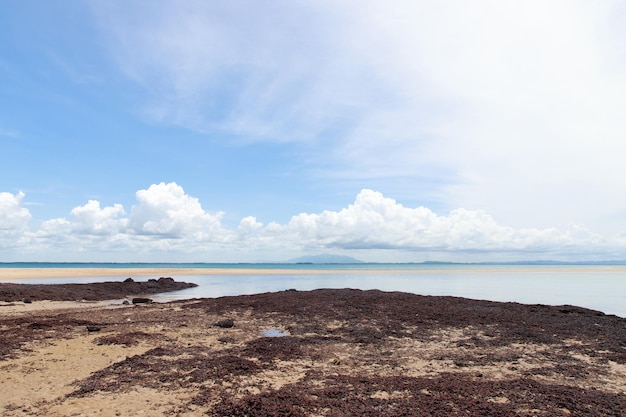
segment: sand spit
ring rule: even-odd
[[[138,415],[165,416],[436,416],[623,416],[626,409],[626,319],[572,306],[528,305],[348,289],[344,290],[287,291],[246,296],[72,310],[50,310],[3,315],[0,308],[0,414],[5,416]],[[265,330],[275,330],[284,337],[264,337]]]
[[[2,267],[0,271],[0,282],[13,281],[24,279],[69,278],[92,277],[150,277],[159,276],[176,277],[190,275],[292,275],[299,274],[303,275],[312,274],[375,274],[383,272],[387,274],[434,274],[449,273],[451,270],[441,269],[384,269],[380,270],[374,269],[318,269],[248,268],[244,267],[238,268],[197,268],[175,267],[140,268],[20,268]],[[550,272],[550,269],[526,269],[522,265],[520,268],[510,269],[504,269],[492,268],[483,270],[475,269],[454,269],[453,272],[490,273]],[[596,269],[588,268],[578,270],[574,266],[567,272],[579,272],[583,273],[598,272],[626,272],[626,266],[604,266]]]

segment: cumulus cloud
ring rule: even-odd
[[[339,211],[325,211],[319,214],[309,214],[305,213],[295,216],[284,226],[278,226],[279,230],[293,240],[321,246],[348,249],[390,249],[414,251],[504,251],[514,252],[549,250],[559,247],[598,244],[599,236],[585,231],[580,228],[575,228],[575,232],[560,232],[554,229],[516,229],[500,225],[488,214],[482,211],[474,211],[463,209],[456,209],[444,216],[438,215],[426,207],[409,208],[375,191],[365,189],[358,194],[354,203]]]
[[[141,190],[136,193],[138,204],[133,206],[128,221],[130,231],[140,235],[154,235],[175,238],[191,237],[200,238],[211,238],[212,233],[222,233],[221,221],[223,213],[210,214],[205,212],[197,198],[187,195],[181,186],[175,183],[152,184],[147,190]]]
[[[153,252],[194,253],[211,247],[212,242],[226,242],[237,234],[221,226],[222,212],[211,214],[204,211],[197,199],[186,194],[183,188],[175,183],[152,184],[148,189],[136,191],[137,204],[132,206],[129,215],[121,204],[103,207],[98,200],[89,200],[86,204],[71,209],[69,218],[57,218],[44,221],[35,232],[23,235],[29,241],[29,250],[45,249],[51,251],[61,247],[74,249],[77,253],[88,252],[97,257],[99,251],[106,252],[133,254],[140,256],[149,256]]]
[[[103,208],[98,201],[92,200],[71,210],[69,218],[46,219],[34,233],[27,230],[31,214],[20,205],[25,194],[0,193],[0,233],[6,248],[9,235],[13,246],[28,253],[82,253],[98,261],[104,253],[123,254],[125,260],[148,259],[164,260],[163,255],[172,256],[171,261],[178,261],[182,257],[201,254],[204,258],[194,260],[221,261],[256,261],[260,255],[278,258],[282,255],[321,251],[339,251],[357,256],[368,253],[371,261],[392,258],[399,261],[416,261],[424,260],[415,254],[441,254],[443,259],[458,259],[455,254],[478,254],[476,261],[490,260],[496,254],[508,254],[510,260],[529,259],[579,259],[586,256],[612,257],[626,246],[623,236],[612,240],[575,224],[566,229],[515,228],[498,224],[488,213],[460,208],[443,215],[422,206],[408,207],[374,190],[364,189],[356,196],[353,203],[340,210],[297,214],[284,224],[274,222],[264,225],[253,216],[244,217],[233,230],[221,224],[222,212],[212,214],[205,211],[197,198],[190,196],[177,183],[160,183],[136,192],[137,201],[128,214],[119,203]]]
[[[263,225],[262,223],[258,222],[256,218],[252,216],[247,216],[240,221],[238,228],[239,233],[244,236],[252,234],[258,230],[262,229]]]
[[[121,204],[115,204],[114,206],[101,208],[99,201],[93,200],[89,200],[87,204],[75,208],[71,210],[71,215],[73,220],[72,225],[73,230],[78,233],[93,234],[97,235],[99,234],[108,235],[118,233],[126,228],[127,220],[119,217],[126,214]]]
[[[0,192],[0,248],[17,247],[23,244],[24,238],[28,230],[29,221],[31,220],[31,214],[29,210],[21,205],[25,195],[21,190],[16,194],[12,194],[7,192]]]
[[[30,211],[21,205],[25,194],[21,191],[16,194],[12,194],[7,192],[0,192],[0,232],[4,232],[6,233],[25,229],[31,218]]]

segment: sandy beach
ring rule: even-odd
[[[4,416],[349,416],[623,416],[626,405],[626,319],[576,307],[528,305],[409,294],[408,293],[346,290],[286,291],[253,295],[134,305],[107,302],[75,303],[71,309],[61,302],[35,301],[25,304],[15,301],[0,308],[0,414]],[[94,293],[88,284],[84,284],[85,298]]]
[[[273,268],[269,269],[257,268],[210,268],[161,267],[157,268],[0,268],[0,282],[12,281],[23,279],[66,278],[95,277],[182,277],[188,275],[254,275],[309,274],[360,274],[377,273],[377,270],[343,269],[293,269]],[[415,273],[415,270],[383,270],[389,274]],[[422,273],[436,273],[442,271],[434,270],[423,270]]]
[[[0,282],[13,281],[24,279],[101,277],[181,277],[188,275],[259,275],[322,274],[373,274],[383,272],[387,274],[438,274],[450,272],[444,269],[357,269],[307,269],[259,268],[198,268],[176,267],[141,268],[81,268],[24,268],[2,267],[0,271]],[[513,270],[492,268],[493,269],[455,269],[454,272],[490,273],[509,272],[513,273],[526,272],[542,273],[551,271],[547,269],[527,269],[521,266]],[[567,271],[574,273],[579,272],[583,273],[598,272],[626,272],[626,266],[619,265],[594,268],[579,269],[573,267]]]
[[[194,275],[227,274],[269,274],[322,273],[327,271],[316,271],[279,269],[225,268],[0,268],[0,282],[4,281],[37,278],[61,278],[84,277],[160,277]],[[329,274],[334,271],[328,271]]]

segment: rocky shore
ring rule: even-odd
[[[76,310],[56,310],[3,314],[0,308],[0,414],[5,416],[130,415],[173,416],[526,416],[624,416],[626,408],[626,319],[572,306],[527,305],[408,294],[344,289],[340,290],[290,291],[243,296],[134,305],[115,305]]]

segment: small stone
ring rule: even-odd
[[[234,320],[232,319],[223,319],[213,324],[216,326],[222,328],[232,328],[234,325]]]

